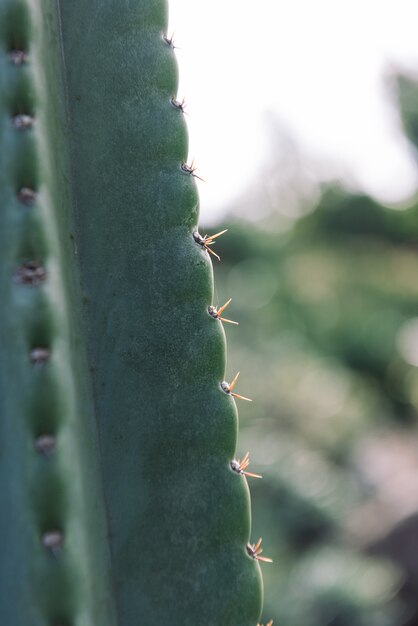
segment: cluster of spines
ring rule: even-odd
[[[246,471],[249,464],[249,452],[247,452],[241,461],[234,458],[230,463],[230,468],[239,475],[262,479],[261,475]],[[214,243],[215,238],[225,233],[226,229],[211,236],[206,235],[202,238],[198,232],[193,233],[194,241],[205,250],[220,260],[219,256],[209,247]],[[235,398],[251,402],[251,398],[237,394],[233,390],[238,379],[240,371],[235,376],[231,383],[223,381],[219,384],[223,392]],[[262,539],[260,538],[256,544],[248,543],[246,549],[249,556],[256,560],[266,562],[273,562],[270,558],[261,556],[262,550],[261,545]],[[239,323],[222,317],[222,313],[227,308],[233,299],[229,299],[220,309],[213,305],[208,306],[208,312],[210,316],[219,321],[226,322],[237,325]]]
[[[216,239],[227,231],[227,228],[213,235],[201,235],[196,229],[192,234],[195,243],[210,255],[220,261],[219,255],[213,250],[212,246],[216,243]],[[231,470],[239,475],[262,479],[261,475],[246,471],[249,464],[249,452],[247,452],[242,460],[233,459],[230,463]],[[248,543],[246,549],[248,556],[258,561],[268,562],[272,562],[272,559],[262,556],[263,549],[261,547],[262,540],[261,538],[254,544]],[[208,306],[208,312],[211,317],[221,322],[226,322],[231,324],[238,325],[238,322],[222,317],[223,311],[228,307],[232,300],[230,298],[224,305],[218,308],[214,305]],[[252,401],[251,399],[236,393],[233,390],[240,373],[239,371],[235,376],[231,383],[224,381],[220,382],[220,388],[225,393],[241,400]],[[182,171],[198,179],[204,181],[201,177],[196,174],[196,167],[193,160],[190,166],[184,162],[180,163]],[[183,114],[185,106],[185,98],[180,101],[173,96],[170,103]],[[165,36],[164,40],[170,47],[174,48],[173,37]],[[266,626],[272,626],[273,622],[272,619]]]

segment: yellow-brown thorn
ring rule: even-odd
[[[187,114],[185,110],[186,104],[185,98],[184,98],[180,101],[178,100],[174,97],[172,97],[170,101],[171,101],[172,106],[173,106],[180,111],[185,114]]]
[[[221,317],[222,312],[225,310],[232,300],[232,298],[230,298],[223,306],[218,309],[217,308],[217,307],[213,305],[208,308],[208,311],[210,315],[216,319],[221,320],[219,321],[230,323],[235,325],[239,325],[239,323],[228,319],[226,318]]]
[[[176,47],[174,43],[174,33],[172,33],[171,36],[166,35],[162,37],[164,38],[163,39],[167,45],[174,49]]]
[[[272,563],[273,561],[271,558],[265,557],[260,556],[263,551],[261,547],[262,540],[260,537],[258,541],[256,544],[252,544],[248,543],[247,546],[247,552],[249,556],[256,560]]]
[[[220,261],[220,258],[209,246],[215,243],[213,240],[228,231],[226,229],[209,237],[207,234],[203,237],[202,237],[197,230],[193,233],[193,237],[196,243],[202,247],[208,252],[214,256]],[[189,172],[183,165],[187,166],[188,169],[190,167],[186,164],[182,164],[182,168],[184,171]]]
[[[239,474],[251,477],[258,478],[262,478],[262,476],[254,473],[247,472],[246,469],[249,464],[249,452],[247,452],[241,461],[239,460],[235,460],[231,461],[231,466],[232,470]]]
[[[196,169],[197,169],[195,165],[194,164],[194,159],[190,165],[183,161],[181,164],[181,169],[188,174],[202,181],[202,182],[206,182],[205,180],[196,174],[195,173]]]
[[[237,394],[232,391],[236,383],[239,376],[240,372],[238,372],[231,383],[230,384],[226,381],[221,382],[221,387],[225,393],[229,394],[238,399],[240,399],[252,402],[250,398]]]

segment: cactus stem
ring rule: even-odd
[[[179,94],[174,38],[167,30],[168,0],[136,0],[120,12],[120,2],[109,0],[102,12],[99,0],[66,2],[58,1],[0,0],[0,19],[4,41],[1,109],[6,127],[0,137],[0,168],[2,175],[0,245],[6,281],[0,281],[0,300],[5,302],[2,341],[5,402],[1,403],[1,438],[9,443],[0,459],[0,474],[5,476],[1,532],[4,542],[1,571],[19,584],[9,586],[1,612],[6,624],[21,624],[133,626],[138,620],[184,626],[200,622],[202,613],[207,623],[248,626],[259,618],[262,595],[260,568],[244,551],[250,535],[250,498],[247,486],[227,470],[236,448],[238,417],[235,404],[217,393],[226,362],[224,330],[205,319],[205,309],[213,300],[213,266],[194,243],[219,260],[214,244],[225,231],[202,237],[197,231],[199,204],[195,161],[186,161],[188,142],[184,113],[186,103]],[[166,453],[172,449],[187,450],[175,468],[175,488],[164,479],[173,462]],[[221,322],[235,323],[221,317],[230,301],[212,311]],[[236,464],[245,476],[249,460],[248,454]],[[109,240],[121,243],[109,261]],[[202,455],[207,459],[205,484],[199,462]],[[149,302],[156,304],[155,315],[149,315]],[[226,392],[232,395],[237,376]],[[85,33],[82,24],[95,24]],[[262,551],[255,545],[255,560]]]

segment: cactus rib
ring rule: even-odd
[[[60,80],[58,70],[59,48],[50,45],[48,27],[51,7],[46,4],[37,7],[26,1],[1,0],[0,5],[0,109],[2,118],[0,132],[0,237],[1,263],[0,300],[3,307],[1,325],[1,440],[8,443],[0,457],[0,503],[2,512],[0,527],[4,543],[0,563],[2,590],[0,605],[1,623],[19,626],[63,623],[89,626],[98,622],[107,626],[114,624],[107,560],[106,526],[102,503],[96,440],[92,420],[86,419],[91,410],[86,382],[87,370],[72,346],[82,341],[78,330],[73,279],[65,268],[71,255],[67,241],[63,244],[68,224],[67,166],[62,118],[62,101],[52,99],[51,86],[58,92]],[[97,581],[97,571],[103,572]]]

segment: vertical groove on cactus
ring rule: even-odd
[[[213,304],[213,275],[209,255],[211,238],[197,237],[198,198],[193,164],[187,166],[187,137],[182,102],[177,101],[177,70],[172,41],[167,35],[167,4],[165,0],[73,0],[69,2],[0,0],[0,79],[1,297],[5,313],[2,325],[2,393],[1,441],[9,443],[0,459],[0,476],[10,477],[10,486],[2,484],[0,530],[7,546],[0,573],[12,580],[2,615],[4,623],[22,625],[135,626],[140,623],[165,623],[171,626],[254,626],[260,615],[262,592],[259,564],[246,550],[250,537],[250,500],[244,472],[233,471],[238,419],[234,398],[222,389],[225,373],[225,334],[221,323],[207,310]],[[13,584],[20,580],[19,595]]]

